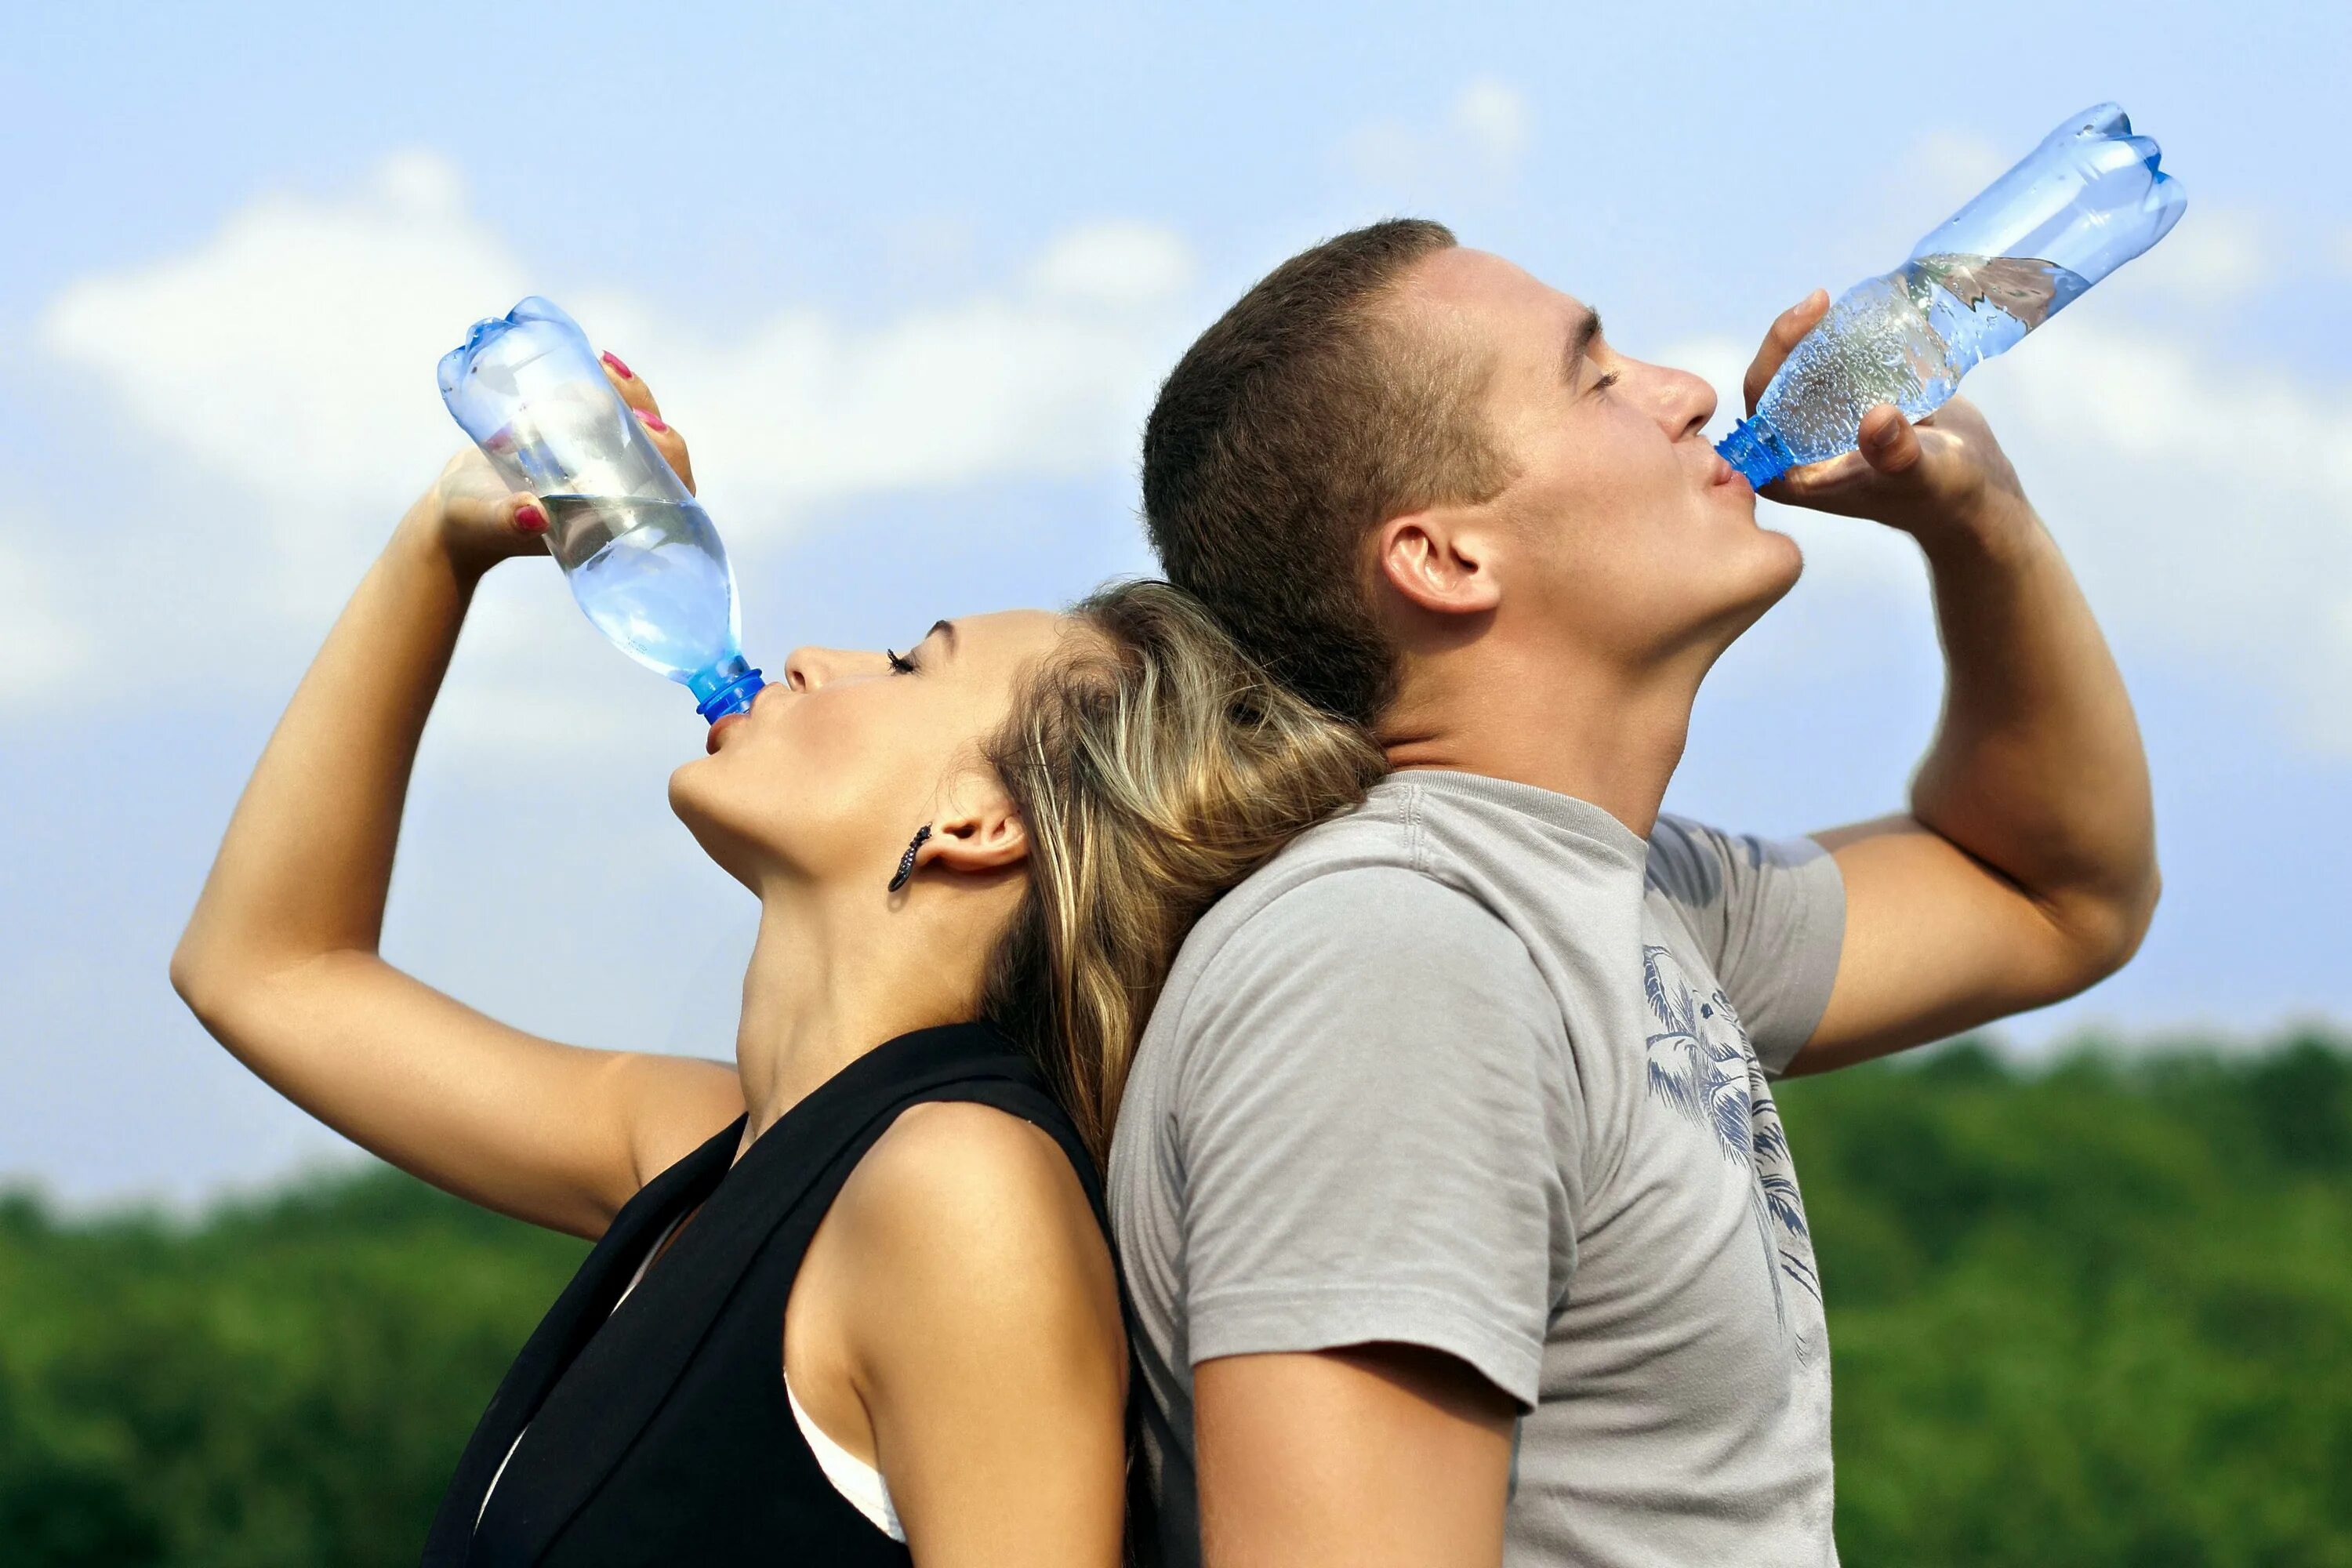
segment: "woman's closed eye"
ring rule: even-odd
[[[886,658],[893,674],[911,674],[916,672],[917,666],[911,658],[902,657],[893,650],[885,648]]]

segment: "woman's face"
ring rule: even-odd
[[[916,830],[930,823],[940,838],[926,857],[977,853],[980,869],[993,852],[1012,869],[1026,853],[1018,823],[980,747],[1006,719],[1021,675],[1058,644],[1067,618],[1042,611],[1012,611],[940,622],[910,647],[866,652],[801,647],[743,714],[722,720],[709,734],[709,754],[676,769],[668,789],[674,810],[722,868],[758,892],[772,879],[818,884],[869,882],[879,898]]]

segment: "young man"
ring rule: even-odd
[[[1588,306],[1426,222],[1396,221],[1340,237],[1285,263],[1203,334],[1169,377],[1145,434],[1145,510],[1162,562],[1287,683],[1379,734],[1397,768],[1362,811],[1313,830],[1212,910],[1188,942],[1138,1056],[1112,1156],[1111,1194],[1153,1406],[1150,1435],[1171,1560],[1219,1567],[1833,1563],[1829,1354],[1805,1213],[1767,1079],[1860,1061],[2061,998],[2116,970],[2137,947],[2158,898],[2149,783],[2130,704],[2087,606],[1981,417],[1958,399],[1916,428],[1886,405],[1864,419],[1860,453],[1786,478],[1774,496],[1903,530],[1926,553],[1949,670],[1942,723],[1902,813],[1796,840],[1765,843],[1659,816],[1701,679],[1719,654],[1796,582],[1801,562],[1701,435],[1716,406],[1705,382],[1618,353]],[[1776,321],[1747,377],[1749,402],[1828,303],[1817,293]]]

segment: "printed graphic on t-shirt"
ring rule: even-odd
[[[1645,944],[1643,984],[1650,1009],[1660,1028],[1647,1037],[1647,1079],[1650,1094],[1696,1127],[1709,1132],[1721,1156],[1748,1172],[1752,1179],[1751,1207],[1779,1319],[1801,1363],[1810,1363],[1821,1347],[1807,1325],[1819,1321],[1820,1286],[1790,1149],[1770,1090],[1737,1011],[1718,987],[1701,1001],[1667,948]],[[1788,1293],[1801,1290],[1813,1309],[1792,1322]]]

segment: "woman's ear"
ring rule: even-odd
[[[933,821],[931,836],[917,853],[917,868],[934,866],[969,875],[1012,870],[1024,864],[1030,851],[1024,821],[1008,795],[992,783],[988,787],[970,786],[956,792],[956,799]]]

